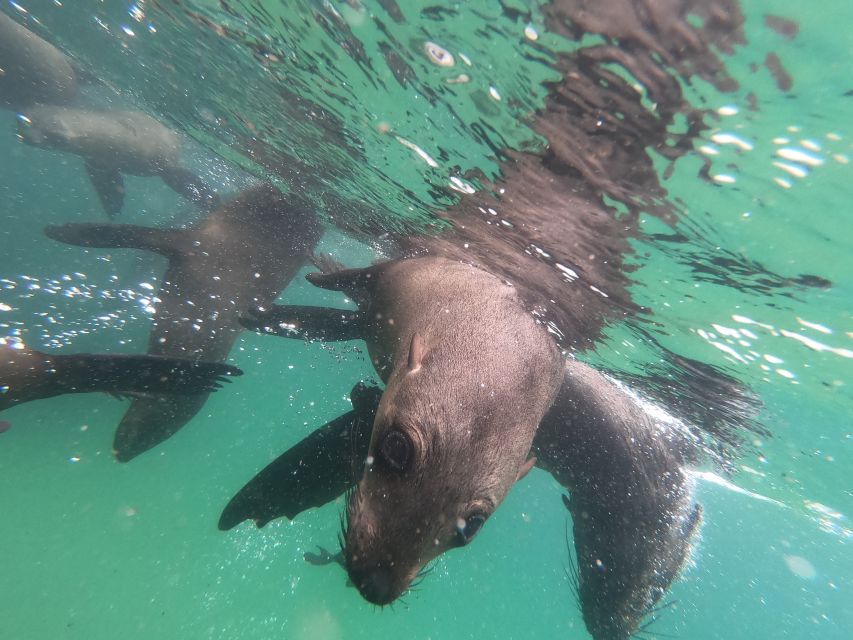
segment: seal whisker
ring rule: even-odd
[[[656,638],[677,638],[677,635],[648,630],[652,625],[659,620],[658,616],[653,617],[638,628],[631,636],[640,637],[641,634]]]
[[[648,615],[655,614],[671,607],[677,603],[676,598],[667,602],[656,607],[651,607],[646,609],[643,614],[644,617]]]
[[[569,565],[564,569],[576,606],[580,609],[579,582],[578,568],[574,558],[573,553],[569,539],[568,519],[565,524],[565,540],[567,548]]]

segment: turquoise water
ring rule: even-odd
[[[764,405],[758,420],[772,433],[739,456],[725,485],[700,478],[696,494],[706,514],[691,564],[671,591],[675,603],[650,630],[683,638],[848,638],[853,627],[853,526],[853,439],[850,361],[853,339],[849,188],[853,135],[849,118],[853,7],[835,0],[816,11],[793,2],[743,2],[745,42],[721,58],[741,88],[725,94],[699,79],[683,86],[691,104],[709,110],[708,127],[673,167],[656,155],[661,182],[679,211],[680,244],[666,239],[673,231],[653,215],[643,215],[630,263],[633,298],[653,311],[652,339],[671,350],[722,368],[752,389]],[[247,375],[211,398],[192,423],[164,444],[124,466],[111,458],[112,434],[126,403],[101,395],[53,398],[3,412],[13,428],[0,435],[0,549],[0,638],[330,638],[469,638],[588,637],[566,580],[566,518],[555,481],[538,470],[519,483],[471,547],[444,556],[418,591],[383,611],[364,603],[337,566],[315,567],[303,561],[304,552],[336,545],[340,502],[258,530],[246,523],[224,534],[215,525],[226,501],[267,462],[320,425],[350,408],[346,395],[355,380],[375,377],[358,344],[325,346],[242,334],[229,359]],[[371,17],[387,15],[380,2],[106,3],[21,2],[1,9],[69,53],[100,81],[82,89],[90,104],[142,108],[188,135],[187,163],[223,194],[235,193],[254,176],[273,178],[282,189],[310,193],[325,219],[349,228],[424,231],[456,196],[448,183],[498,177],[495,148],[537,150],[545,142],[530,128],[531,115],[545,100],[555,54],[580,45],[548,30],[543,7],[530,3],[441,5],[426,11],[400,3],[406,21],[383,20],[384,32]],[[131,251],[90,252],[54,243],[41,233],[46,224],[106,219],[77,157],[28,147],[17,140],[15,113],[0,110],[0,247],[0,335],[19,336],[36,349],[143,352],[149,321],[139,295],[102,297],[102,291],[141,291],[139,284],[159,282],[163,259]],[[129,178],[121,222],[163,226],[192,222],[201,214],[156,178]],[[631,323],[611,324],[589,359],[616,371],[641,372],[657,355]],[[792,281],[805,273],[831,281],[831,287],[762,287],[758,276],[709,269],[718,257],[738,256]],[[320,245],[349,264],[366,264],[378,247],[330,229]],[[280,298],[295,304],[342,304],[342,296],[319,291],[297,277]],[[779,89],[762,61],[774,50],[795,82],[789,91]],[[434,65],[421,50],[425,39],[438,43],[456,56],[453,68]],[[797,21],[799,32],[791,41],[764,25],[768,11]],[[383,42],[407,62],[406,83],[396,81]],[[262,138],[275,162],[264,163],[250,137]],[[785,148],[809,153],[807,161],[783,157]],[[697,177],[707,159],[709,181]]]

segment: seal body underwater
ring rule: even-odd
[[[197,176],[183,166],[181,157],[182,143],[178,134],[143,112],[118,110],[98,111],[42,104],[24,109],[19,122],[19,134],[25,142],[34,146],[77,154],[84,160],[88,174],[106,212],[113,217],[121,211],[124,201],[125,189],[122,174],[141,176],[159,176],[174,190],[204,208],[214,208],[218,203],[218,196]]]
[[[367,454],[368,462],[347,504],[344,557],[349,578],[369,602],[388,605],[406,590],[425,564],[449,549],[469,543],[515,483],[534,463],[528,457],[536,427],[551,404],[561,381],[562,357],[547,332],[523,306],[513,287],[475,266],[442,258],[427,257],[390,262],[363,269],[308,276],[314,285],[347,292],[360,306],[357,313],[301,307],[276,307],[257,311],[243,321],[248,327],[287,334],[281,323],[309,328],[328,339],[365,338],[372,361],[386,385],[377,408]]]
[[[242,328],[237,318],[248,307],[271,304],[308,259],[322,232],[311,209],[299,201],[288,201],[271,185],[261,184],[247,190],[212,213],[194,229],[158,229],[131,225],[73,224],[48,227],[45,231],[48,236],[60,241],[87,247],[132,248],[156,252],[167,257],[169,262],[161,283],[148,346],[149,354],[218,362],[225,360]],[[130,460],[174,434],[200,410],[207,398],[207,392],[179,397],[154,395],[134,399],[116,431],[114,453],[120,461]]]
[[[51,44],[41,38],[0,11],[0,96],[0,107],[17,110],[36,103],[68,104],[78,93],[78,77],[68,57]]]
[[[0,411],[30,401],[69,393],[106,392],[118,395],[140,393],[189,394],[214,391],[229,376],[241,375],[242,371],[230,365],[148,355],[98,354],[49,354],[22,347],[0,344]]]
[[[261,526],[274,517],[287,516],[334,499],[346,485],[356,485],[347,507],[344,559],[350,578],[367,600],[384,605],[401,594],[424,560],[470,540],[500,499],[471,499],[484,486],[509,486],[496,481],[502,464],[520,476],[533,461],[569,490],[577,561],[574,586],[587,625],[595,640],[628,639],[653,609],[684,566],[701,513],[682,468],[695,446],[688,432],[672,422],[657,422],[640,403],[608,377],[572,358],[563,362],[549,337],[522,306],[508,285],[476,268],[440,258],[418,258],[362,270],[308,277],[319,286],[344,289],[359,303],[359,311],[279,306],[253,312],[242,321],[259,332],[331,340],[365,337],[375,366],[388,385],[381,401],[375,400],[374,432],[368,439],[361,430],[372,401],[359,386],[353,392],[354,410],[312,434],[267,467],[229,502],[219,521],[225,530],[248,518]],[[430,345],[449,337],[446,349],[428,349],[418,336],[435,322],[441,325]],[[417,543],[421,531],[434,538],[428,551]],[[506,452],[520,442],[529,443],[520,458]],[[457,515],[453,541],[440,536]],[[428,365],[434,377],[427,383],[416,374]],[[478,384],[489,391],[478,403]],[[453,283],[453,275],[467,284]]]

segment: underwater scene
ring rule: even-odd
[[[471,0],[467,2],[384,0],[6,0],[0,11],[0,639],[248,640],[449,639],[845,639],[853,637],[853,236],[850,205],[853,180],[853,3],[827,0],[816,6],[790,0]]]

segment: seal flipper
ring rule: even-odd
[[[354,485],[361,472],[359,466],[367,455],[373,423],[381,395],[380,389],[359,383],[351,392],[354,409],[324,425],[280,456],[260,472],[231,499],[221,515],[218,526],[222,530],[228,530],[247,519],[253,519],[259,528],[272,520],[283,516],[291,519],[308,508],[321,506],[333,500]]]
[[[177,166],[164,169],[160,174],[164,182],[172,189],[187,199],[197,204],[205,210],[210,211],[219,206],[220,199],[213,189],[198,176],[184,167]]]
[[[605,376],[585,364],[571,360],[567,361],[563,384],[553,405],[540,424],[532,446],[539,463],[570,491],[570,499],[563,495],[563,503],[572,515],[575,551],[577,559],[577,592],[586,626],[595,638],[628,638],[638,630],[643,617],[649,613],[678,576],[691,550],[691,539],[700,521],[701,508],[693,502],[692,488],[682,468],[685,459],[692,456],[692,443],[676,426],[651,418],[637,402]]]
[[[361,307],[369,297],[369,291],[375,281],[378,274],[378,270],[383,268],[389,263],[382,263],[370,267],[355,269],[345,269],[321,273],[308,273],[305,278],[312,284],[320,288],[345,292]]]
[[[131,248],[152,251],[171,259],[182,253],[187,243],[189,231],[176,229],[162,229],[133,225],[120,225],[84,223],[45,226],[44,233],[49,237],[62,243],[95,248]]]
[[[173,395],[192,394],[215,391],[230,376],[242,375],[242,371],[229,365],[158,356],[95,354],[53,355],[30,350],[6,350],[0,363],[0,379],[6,389],[0,396],[0,410],[26,402],[70,393],[105,392],[116,396],[141,393],[157,393]]]
[[[125,193],[124,179],[116,168],[99,165],[86,161],[86,169],[92,184],[97,193],[105,211],[111,219],[115,218],[120,212],[123,206]]]
[[[69,393],[99,391],[115,394],[145,393],[172,394],[184,395],[214,391],[229,381],[229,377],[242,375],[242,370],[230,365],[153,355],[78,354],[52,356],[54,385],[58,393]]]
[[[344,341],[360,339],[364,336],[364,327],[363,314],[355,311],[321,307],[290,305],[273,305],[267,309],[252,309],[238,319],[240,324],[246,328],[257,332],[293,338],[303,338],[311,340],[332,341]]]

